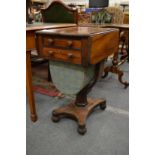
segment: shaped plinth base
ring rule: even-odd
[[[77,121],[78,125],[78,126],[77,130],[79,134],[84,135],[87,131],[86,125],[86,121],[87,117],[88,117],[95,107],[100,106],[100,107],[103,111],[106,107],[106,100],[102,99],[88,99],[86,106],[81,107],[76,105],[75,102],[73,102],[69,104],[54,110],[52,113],[52,118],[53,122],[58,122],[61,118],[65,117],[69,118],[68,117],[73,119]]]

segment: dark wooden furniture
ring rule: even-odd
[[[122,60],[118,61],[118,53],[116,53],[114,57],[112,66],[109,66],[104,69],[105,74],[101,77],[103,78],[107,77],[108,73],[110,72],[114,73],[118,75],[118,80],[121,81],[119,82],[123,84],[125,89],[129,86],[129,83],[127,81],[123,81],[122,79],[124,74],[123,71],[118,68],[118,66],[120,66],[122,64],[128,59],[129,62],[129,25],[127,24],[111,24],[111,25],[106,24],[103,26],[100,27],[109,27],[118,28],[121,33],[123,30],[124,34],[125,32],[124,37],[126,37],[125,40],[127,55],[126,57],[120,59]]]
[[[87,68],[90,65],[94,65],[95,69],[95,73],[94,77],[89,84],[87,84],[76,96],[76,100],[67,105],[54,110],[52,116],[52,121],[57,122],[63,117],[70,117],[78,121],[78,132],[81,134],[85,134],[87,130],[86,127],[86,119],[95,107],[100,106],[102,110],[106,108],[106,99],[87,99],[87,95],[98,79],[101,68],[101,63],[105,59],[110,55],[117,52],[118,48],[119,40],[119,30],[112,28],[103,28],[81,27],[74,27],[70,28],[57,29],[45,30],[36,32],[37,45],[37,49],[40,56],[50,60],[64,62],[71,64],[69,65],[76,64]]]
[[[127,50],[128,56],[124,59],[120,61],[118,61],[118,50],[115,54],[113,59],[113,63],[112,66],[109,66],[104,69],[105,74],[101,77],[103,78],[107,77],[108,73],[109,72],[110,72],[114,73],[118,75],[118,78],[119,82],[123,84],[125,89],[126,88],[130,85],[129,84],[127,81],[123,81],[122,78],[124,74],[123,71],[118,68],[118,66],[125,62],[127,58],[128,60],[129,56],[129,35],[128,35],[126,41],[127,46]],[[78,26],[87,27],[93,27],[108,28],[115,28],[119,29],[120,33],[121,31],[125,31],[128,34],[129,32],[129,25],[127,24],[110,24],[112,23],[108,24],[109,23],[105,24],[97,24],[89,23],[87,24],[81,24]]]
[[[55,0],[53,1],[52,1],[50,5],[46,8],[41,10],[42,15],[43,19],[43,22],[48,23],[77,23],[78,21],[78,14],[77,9],[73,9],[70,7],[69,7],[59,0]]]
[[[76,24],[59,24],[42,23],[38,24],[27,24],[26,27],[26,82],[27,92],[29,100],[30,115],[31,119],[33,122],[37,121],[37,115],[36,111],[34,98],[32,86],[32,80],[31,63],[31,50],[36,49],[35,36],[35,31],[44,29],[59,28],[67,27],[76,26]]]
[[[127,55],[122,56],[123,59],[124,56],[128,56],[127,57],[129,63],[129,29],[125,30],[124,31],[124,45],[126,45],[126,49]],[[128,24],[129,26],[129,12],[124,12],[124,18],[123,22],[124,24]],[[123,47],[123,46],[122,45],[122,47]]]

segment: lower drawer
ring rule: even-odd
[[[47,58],[47,59],[61,61],[68,62],[76,64],[81,64],[81,51],[67,50],[62,49],[50,48],[44,47],[42,51],[43,52],[39,54],[43,55],[41,56]]]

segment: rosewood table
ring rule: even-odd
[[[69,27],[76,26],[76,24],[69,24],[65,23],[61,24],[43,23],[38,23],[34,24],[27,24],[26,27],[26,82],[27,92],[29,100],[30,115],[31,119],[33,122],[37,121],[37,115],[35,106],[35,102],[33,93],[32,84],[32,80],[31,63],[30,57],[31,55],[31,50],[36,49],[35,36],[35,31],[38,30],[49,29],[54,28],[58,28]]]
[[[76,95],[76,99],[67,105],[61,107],[54,110],[52,114],[52,121],[57,122],[63,117],[67,117],[72,118],[76,120],[78,124],[78,134],[85,134],[87,130],[86,125],[86,120],[95,107],[100,106],[100,108],[104,110],[106,107],[106,99],[87,99],[87,95],[96,82],[99,77],[101,69],[102,63],[106,58],[112,54],[116,53],[118,51],[119,37],[119,30],[114,28],[107,28],[85,27],[70,27],[72,28],[51,29],[39,31],[36,32],[36,38],[37,48],[38,54],[42,57],[50,60],[50,70],[53,82],[58,89],[65,94],[72,94]]]

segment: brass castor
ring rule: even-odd
[[[100,103],[100,109],[105,110],[106,108],[106,99],[104,102]]]
[[[57,116],[53,110],[52,117],[53,118],[51,118],[54,123],[55,121],[55,123],[60,121],[60,117],[58,115]]]
[[[78,133],[82,135],[84,135],[87,131],[87,129],[85,125],[79,125],[78,128]]]

